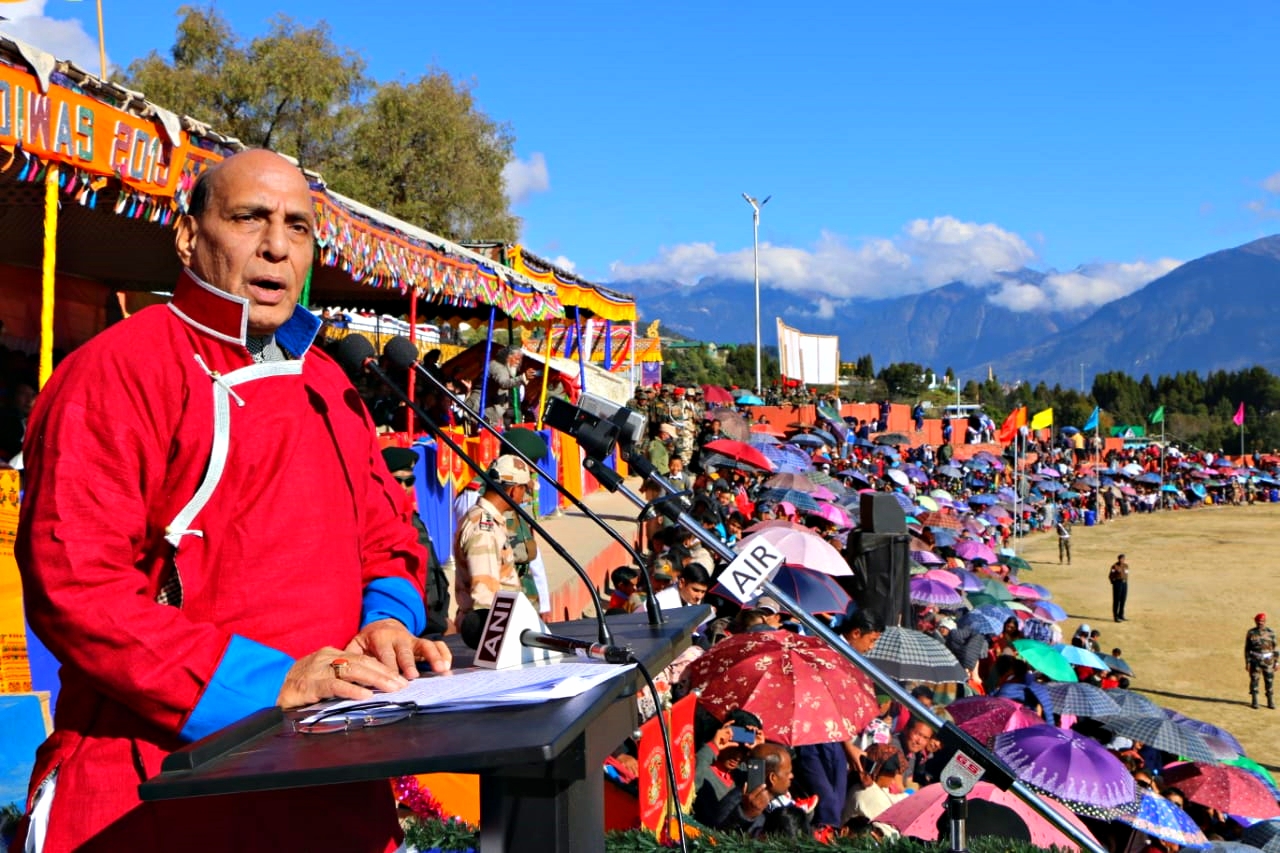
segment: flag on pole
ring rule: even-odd
[[[1082,427],[1082,431],[1086,431],[1097,429],[1099,424],[1100,407],[1095,407],[1091,414]]]
[[[1002,424],[997,434],[997,440],[1004,445],[1010,443],[1015,439],[1018,429],[1027,423],[1027,412],[1026,407],[1019,407],[1011,412]]]
[[[1030,429],[1036,430],[1053,427],[1053,409],[1051,407],[1038,412],[1030,419]]]
[[[1149,420],[1151,424],[1164,423],[1164,406],[1162,405],[1149,415]]]
[[[1245,417],[1245,410],[1244,403],[1241,402],[1236,413],[1233,417],[1233,423],[1238,426],[1243,426]]]

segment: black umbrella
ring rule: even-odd
[[[881,433],[874,438],[875,443],[882,445],[892,445],[911,444],[911,439],[906,435],[901,433],[892,432],[888,433]]]
[[[1217,757],[1201,735],[1186,727],[1181,726],[1164,716],[1139,716],[1119,714],[1094,716],[1096,721],[1115,734],[1135,740],[1188,760],[1216,762]]]
[[[1280,819],[1272,819],[1257,822],[1246,828],[1241,838],[1242,842],[1253,847],[1272,853],[1280,853]]]
[[[1130,690],[1122,689],[1111,689],[1107,691],[1107,695],[1120,706],[1122,712],[1129,715],[1148,716],[1164,713],[1163,709],[1156,703],[1145,696]]]
[[[875,661],[882,671],[894,678],[905,681],[921,681],[935,683],[965,683],[968,679],[968,675],[948,648],[940,641],[922,632],[897,626],[888,626],[867,654],[868,659]]]

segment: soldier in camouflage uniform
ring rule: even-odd
[[[1277,660],[1276,636],[1273,630],[1266,625],[1266,613],[1258,613],[1255,618],[1255,627],[1247,632],[1245,644],[1245,658],[1246,668],[1250,676],[1250,691],[1253,709],[1258,707],[1258,689],[1260,679],[1264,682],[1268,708],[1274,709],[1273,684]]]
[[[455,598],[457,602],[456,624],[461,632],[479,630],[498,592],[508,590],[522,591],[523,587],[516,565],[516,553],[509,540],[507,524],[504,517],[511,505],[522,503],[526,498],[531,482],[530,470],[522,460],[512,455],[502,455],[495,460],[489,473],[502,489],[487,488],[475,504],[464,516],[459,526],[454,550],[455,560]]]
[[[676,451],[684,460],[692,459],[697,432],[700,427],[700,410],[698,404],[691,399],[691,395],[695,393],[697,389],[691,389],[687,392],[683,389],[677,388],[675,392],[676,399],[672,409],[672,421],[677,427]]]
[[[534,533],[526,521],[513,512],[504,513],[507,529],[508,544],[512,551],[517,574],[521,582],[521,587],[537,611],[541,612],[539,592],[529,564],[537,558],[538,548]],[[526,503],[525,509],[531,511],[532,507]]]
[[[648,417],[650,425],[650,434],[655,435],[662,424],[670,422],[671,416],[672,395],[670,386],[663,386],[660,391],[651,398],[648,408]]]

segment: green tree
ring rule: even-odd
[[[925,367],[915,363],[903,362],[891,364],[881,370],[878,377],[887,387],[892,398],[899,401],[918,398],[923,392],[926,386],[925,375],[927,371]]]
[[[214,131],[235,137],[248,146],[268,148],[295,156],[304,167],[320,170],[339,159],[347,144],[346,131],[354,114],[357,100],[369,84],[363,60],[353,51],[340,49],[332,40],[330,28],[323,22],[308,28],[283,15],[275,18],[268,34],[243,44],[217,10],[181,6],[175,42],[167,60],[155,51],[132,63],[127,70],[128,85],[146,92],[148,97],[166,108],[208,123]]]
[[[248,146],[269,148],[296,157],[304,167],[320,172],[333,189],[449,239],[515,240],[520,220],[510,213],[502,173],[514,157],[512,130],[478,110],[469,86],[457,83],[442,71],[433,71],[410,83],[396,82],[374,87],[358,54],[336,45],[327,23],[306,28],[285,15],[275,18],[268,33],[245,43],[214,8],[182,6],[174,45],[166,58],[155,51],[129,65],[127,82],[164,107],[208,123],[213,130],[235,137]]]

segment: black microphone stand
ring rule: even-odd
[[[1040,795],[1020,780],[993,754],[969,734],[952,723],[945,721],[843,640],[771,581],[764,581],[762,591],[774,597],[810,631],[869,677],[892,698],[935,728],[946,748],[961,751],[981,767],[986,779],[1002,789],[1008,789],[1080,847],[1093,853],[1108,853],[1095,840],[1079,830],[1041,799]],[[692,533],[717,556],[731,563],[738,555],[685,512],[678,501],[659,501],[648,503],[621,484],[621,478],[602,464],[606,442],[584,440],[582,444],[587,453],[586,465],[606,488],[619,491],[641,508],[654,508]],[[657,471],[649,460],[630,447],[623,447],[628,465],[635,471],[655,482],[671,496],[680,491]]]
[[[644,559],[630,542],[602,519],[582,501],[575,496],[553,477],[548,474],[520,449],[465,402],[461,396],[449,391],[439,378],[420,364],[417,359],[417,350],[409,340],[401,336],[389,341],[383,351],[397,367],[406,368],[411,366],[428,379],[440,393],[444,394],[465,413],[498,439],[505,451],[516,455],[532,468],[575,507],[596,524],[628,552],[640,570],[646,594],[646,610],[650,627],[663,624],[664,620],[654,594]],[[413,359],[406,365],[399,352],[393,352],[393,343],[401,339],[412,349]]]
[[[364,338],[357,336],[348,336],[344,341],[351,340],[363,342],[364,346],[350,345],[344,350],[338,350],[343,361],[351,360],[350,367],[361,367],[369,369],[391,389],[401,401],[410,407],[434,438],[446,445],[465,462],[489,489],[505,494],[505,489],[489,475],[487,471],[474,460],[419,406],[408,395],[379,365],[372,345]],[[594,585],[581,565],[556,541],[528,511],[518,504],[508,501],[508,505],[516,515],[530,525],[575,572],[591,592],[595,605],[599,642],[606,646],[614,645],[611,632],[604,617],[604,608]]]

